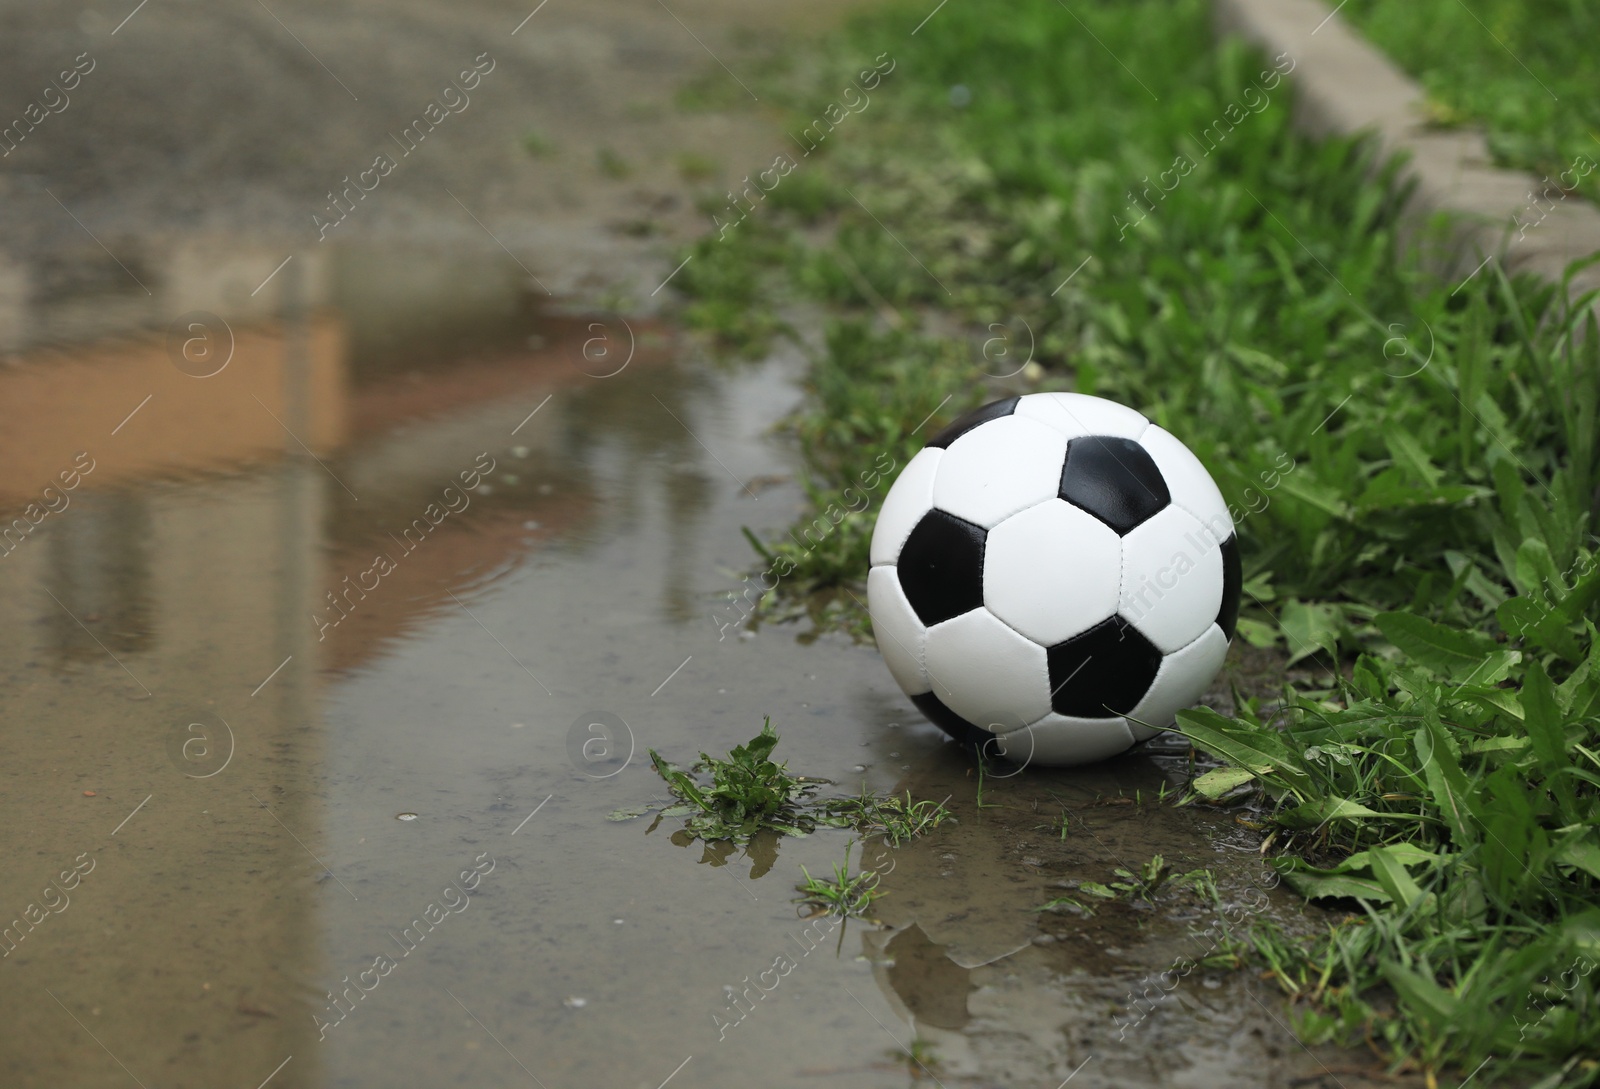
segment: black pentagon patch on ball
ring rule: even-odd
[[[1100,519],[1123,536],[1171,503],[1170,492],[1158,468],[1144,447],[1134,440],[1110,436],[1086,436],[1069,440],[1058,496]]]
[[[1088,718],[1108,718],[1130,713],[1148,691],[1159,670],[1163,656],[1159,649],[1122,617],[1115,616],[1064,642],[1046,649],[1053,709],[1059,714]]]
[[[1215,622],[1230,641],[1235,633],[1241,602],[1242,578],[1242,567],[1236,533],[1231,535],[1221,546],[1223,565],[1223,586],[1221,604]]]
[[[943,511],[932,510],[923,517],[912,530],[901,550],[896,566],[900,584],[910,604],[924,625],[930,627],[983,605],[982,572],[987,530]]]
[[[984,423],[1013,414],[1021,397],[1011,397],[986,404],[967,413],[945,427],[926,443],[926,447],[947,448],[958,438]]]
[[[981,748],[994,739],[994,734],[973,724],[952,710],[931,691],[910,697],[914,705],[931,721],[959,742]]]

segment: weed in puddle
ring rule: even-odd
[[[810,904],[819,911],[847,917],[863,918],[872,903],[885,893],[878,886],[882,876],[876,871],[864,871],[850,876],[850,850],[848,846],[843,864],[834,863],[832,878],[815,878],[802,866],[805,881],[795,887],[803,894],[799,902]]]
[[[629,820],[654,810],[663,818],[687,817],[683,830],[691,837],[712,841],[746,842],[762,831],[801,837],[820,827],[852,828],[863,834],[882,834],[895,847],[954,818],[942,802],[915,801],[908,790],[903,796],[880,797],[863,789],[859,796],[818,800],[813,796],[830,781],[790,774],[787,765],[770,759],[780,739],[767,716],[760,733],[745,744],[732,749],[725,760],[702,752],[700,762],[685,770],[670,763],[652,748],[649,753],[652,764],[674,795],[677,804],[617,810],[610,815],[611,820]]]

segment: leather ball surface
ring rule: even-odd
[[[1130,408],[1105,399],[1074,393],[1041,393],[992,402],[951,423],[908,463],[884,500],[871,541],[867,599],[879,648],[895,680],[922,712],[953,736],[1019,763],[1071,765],[1107,758],[1173,724],[1176,711],[1192,704],[1215,679],[1234,633],[1241,587],[1239,552],[1227,506],[1206,468],[1183,443]]]

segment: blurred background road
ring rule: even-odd
[[[686,237],[709,224],[685,195],[683,172],[724,171],[727,184],[768,162],[780,141],[747,83],[784,35],[825,25],[856,3],[833,0],[801,6],[709,0],[677,0],[671,5],[610,0],[476,0],[447,4],[413,0],[97,2],[12,2],[0,13],[0,254],[0,294],[132,290],[157,272],[173,234],[256,233],[312,248],[322,232],[312,216],[330,220],[329,201],[384,154],[396,164],[330,233],[329,240],[396,232],[494,248],[491,232],[557,295],[598,294],[617,285],[648,298],[662,237]],[[398,142],[403,132],[433,117],[426,140]],[[464,92],[451,84],[476,66],[481,82]],[[684,86],[701,109],[675,110],[675,96]],[[51,90],[78,65],[71,89]]]

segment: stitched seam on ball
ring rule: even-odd
[[[898,563],[898,559],[909,537],[921,520],[936,508],[933,498],[934,487],[944,451],[933,448],[925,448],[914,455],[904,468],[909,469],[911,463],[928,450],[933,449],[940,455],[932,458],[933,466],[927,477],[925,487],[919,487],[917,498],[925,501],[921,505],[925,508],[922,513],[912,520],[893,549],[893,558],[882,564],[869,563],[869,567],[881,566]],[[874,533],[883,515],[883,507],[895,485],[900,483],[906,472],[903,468],[879,504],[878,516],[874,523]],[[872,543],[869,538],[869,556]]]
[[[1194,517],[1205,527],[1205,520],[1199,514],[1180,503],[1175,499],[1170,499],[1170,505],[1177,507]],[[1220,493],[1220,488],[1218,488],[1218,496],[1223,502],[1223,515],[1228,518],[1230,528],[1236,530],[1237,526],[1233,523],[1231,515],[1228,511],[1227,501]],[[1209,470],[1206,470],[1204,464],[1199,462],[1198,458],[1194,458],[1202,471],[1209,477]],[[1159,461],[1156,462],[1158,471],[1162,472],[1163,480],[1166,480],[1166,476]],[[1147,421],[1146,432],[1151,428],[1158,426],[1151,422]],[[1140,440],[1142,442],[1144,433],[1141,433]],[[1173,436],[1175,442],[1179,442],[1180,447],[1182,444]],[[1168,481],[1169,495],[1171,486]],[[1212,483],[1214,487],[1216,486],[1213,478]],[[1155,460],[1153,454],[1151,460]],[[1171,436],[1170,431],[1167,435]],[[1185,451],[1188,448],[1184,447]]]
[[[1164,654],[1156,676],[1151,680],[1149,688],[1139,702],[1141,705],[1155,691],[1167,673],[1167,669],[1173,658],[1206,637],[1212,628],[1217,628],[1220,634],[1220,628],[1213,620],[1199,636],[1173,651]],[[1223,632],[1226,644],[1231,645],[1230,641]],[[1126,722],[1129,716],[1122,716]],[[1138,710],[1137,704],[1133,710]]]
[[[994,526],[987,527],[986,533],[991,533],[1009,520],[1038,507],[1054,501],[1064,501],[1059,498],[1059,485],[1057,493],[1040,500],[1031,503],[1002,517]]]
[[[928,512],[926,512],[915,520],[900,538],[893,550],[893,558],[878,564],[869,563],[869,567],[891,565],[897,565],[899,557],[903,551],[906,543],[916,527]],[[929,512],[933,509],[930,505]],[[870,540],[869,542],[869,554],[870,552]],[[876,522],[874,528],[876,529]]]
[[[1198,636],[1173,651],[1169,652],[1163,656],[1162,667],[1166,665],[1167,659],[1184,651],[1207,636],[1212,628],[1220,628],[1213,619]],[[1158,680],[1160,675],[1160,670],[1158,669]],[[1153,688],[1156,681],[1152,681]]]
[[[928,685],[927,692],[933,692],[934,680],[927,667],[926,659],[929,627],[923,623],[908,598],[896,572],[895,579],[895,587],[912,618],[921,629],[921,638],[915,641],[916,645],[912,656],[915,660],[919,679]]]
[[[1018,729],[1031,729],[1045,722],[1045,720],[1057,713],[1052,709],[1038,719]],[[1009,731],[1013,733],[1018,731]]]
[[[1052,429],[1069,439],[1081,437],[1092,433],[1065,402],[1054,399],[1060,391],[1054,391],[1043,396],[1050,396],[1049,406],[1067,416],[1067,426],[1064,427],[1031,417],[1025,417]]]
[[[1123,598],[1123,589],[1127,582],[1129,561],[1127,549],[1125,545],[1125,539],[1122,535],[1118,535],[1119,569],[1119,575],[1114,616],[1126,621],[1122,614]]]
[[[985,603],[982,608],[1001,623],[1020,637],[1026,640],[1031,644],[1038,646],[1043,646],[1038,640],[1017,628],[997,613]]]
[[[1005,737],[1029,729],[1029,724],[1025,723],[1010,729],[1002,730],[989,730],[996,737]],[[993,722],[988,725],[991,727],[1001,724]]]
[[[1048,648],[1043,643],[1014,626],[992,609],[986,600],[980,608],[1007,628],[1031,645],[1043,649],[1048,653]],[[1048,656],[1046,658],[1043,679],[1047,691],[1050,687]]]
[[[962,514],[954,514],[954,516],[973,523],[984,529],[986,535],[994,530],[1007,521],[1025,512],[1043,504],[1059,498],[1059,482],[1054,492],[1044,498],[1026,502],[1023,506],[1013,509],[1002,515],[991,524],[986,525]]]
[[[1019,725],[1007,730],[1000,731],[990,730],[996,737],[1008,736],[1029,728],[1035,723],[1024,721]],[[1052,709],[1039,719],[1034,722],[1042,721],[1044,717],[1048,717],[1054,711]],[[1000,724],[991,722],[989,726],[999,725]],[[1048,676],[1045,683],[1048,685]]]
[[[1212,532],[1201,515],[1174,500],[1168,504],[1184,512],[1193,518],[1209,536]],[[1237,528],[1228,514],[1224,510],[1224,517],[1228,518],[1230,530],[1236,532]],[[1213,547],[1220,549],[1222,541],[1217,541]]]
[[[929,683],[931,692],[931,681],[926,670],[925,657],[927,628],[921,625],[921,621],[910,604],[899,581],[898,572],[895,573],[893,589],[914,621],[922,628],[923,635],[918,646],[914,651],[891,633],[886,633],[889,639],[912,658],[916,665],[919,678]],[[884,654],[882,642],[878,642],[878,631],[873,632],[875,642],[877,642],[880,655]]]
[[[978,607],[982,611],[1031,645],[1049,651],[1042,643],[1013,626],[991,608],[986,601]],[[1050,682],[1048,658],[1046,653],[1044,670],[1042,679],[1047,692],[1050,688]],[[1028,723],[1024,723],[1015,729],[1022,729],[1027,727]],[[1000,732],[996,732],[996,736],[1000,736]],[[1004,731],[1009,733],[1014,731]]]

